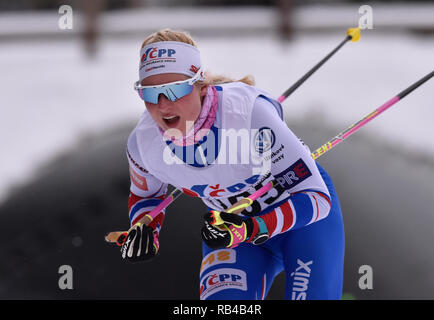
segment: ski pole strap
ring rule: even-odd
[[[247,232],[246,225],[243,223],[240,227],[230,224],[229,226],[225,225],[224,224],[224,228],[228,230],[231,236],[231,240],[228,246],[226,247],[231,248],[233,248],[239,245],[239,243],[244,242],[247,236]]]

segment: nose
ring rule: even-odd
[[[163,112],[169,112],[173,108],[174,102],[167,98],[164,94],[160,94],[158,98],[158,109]]]
[[[164,94],[160,94],[158,98],[158,108],[163,110],[171,108],[173,106],[173,102],[167,98]]]

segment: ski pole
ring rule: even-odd
[[[353,124],[345,130],[323,145],[313,152],[312,156],[314,160],[340,143],[358,130],[369,122],[388,109],[396,103],[401,100],[407,95],[434,76],[434,71],[433,71],[406,89],[404,90],[375,110],[359,121]]]
[[[361,36],[360,33],[361,29],[359,28],[349,28],[347,31],[347,35],[343,41],[334,49],[311,69],[302,77],[281,95],[277,100],[281,103],[293,93],[297,89],[316,71],[327,61],[341,48],[349,41],[355,42],[359,41]],[[248,197],[242,199],[238,202],[229,208],[226,212],[231,213],[239,213],[247,207],[251,205],[255,200],[267,192],[275,185],[276,181],[272,181]]]
[[[281,103],[293,93],[297,89],[316,71],[327,61],[341,48],[349,41],[356,42],[360,39],[361,35],[360,34],[361,29],[359,28],[349,28],[347,31],[347,35],[345,39],[334,49],[311,69],[302,77],[281,95],[277,100]],[[259,197],[267,192],[275,185],[276,181],[272,181],[248,197],[242,199],[228,209],[226,212],[231,213],[235,213],[240,212],[253,203]]]
[[[163,201],[147,214],[137,222],[142,224],[149,225],[156,216],[161,213],[161,211],[168,207],[172,202],[182,194],[181,190],[175,188]],[[120,246],[122,246],[129,232],[135,226],[133,226],[127,231],[116,231],[108,233],[105,237],[105,240],[108,242],[116,243]]]
[[[316,71],[338,51],[342,47],[349,41],[356,42],[360,39],[360,28],[351,28],[347,30],[347,35],[345,39],[334,49],[325,57],[312,68],[301,78],[282,94],[277,100],[281,103],[290,95],[302,84]]]
[[[293,93],[297,89],[316,71],[338,51],[346,42],[350,41],[357,42],[360,38],[360,28],[349,28],[347,31],[347,36],[338,46],[319,62],[302,77],[280,96],[277,100],[281,103]],[[175,189],[162,203],[138,221],[140,223],[147,225],[163,210],[169,206],[175,199],[181,195],[182,191]],[[121,245],[122,241],[125,237],[120,238],[121,235],[125,236],[130,231],[115,231],[107,234],[105,238],[107,242],[115,242]],[[249,197],[239,200],[244,203],[241,205],[249,205],[260,196],[255,197],[256,192]],[[273,186],[269,186],[268,191]],[[233,208],[231,212],[237,210]]]
[[[355,123],[319,148],[311,154],[312,158],[315,160],[357,131],[369,122],[388,109],[434,76],[434,70],[410,86],[388,101],[375,110],[359,121]],[[258,198],[268,192],[271,188],[279,183],[276,179],[273,179],[250,196],[242,199],[226,210],[225,212],[238,214],[248,207]]]

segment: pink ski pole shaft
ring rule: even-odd
[[[413,91],[434,76],[434,71],[433,71],[415,83],[410,86],[388,101],[362,119],[349,127],[347,129],[319,148],[311,154],[314,160],[315,160],[353,134],[369,122],[401,100],[407,95]],[[269,182],[250,196],[241,200],[226,211],[229,212],[239,213],[252,204],[252,202],[266,193],[275,185],[279,182],[275,179]]]
[[[407,95],[427,81],[434,76],[434,71],[433,71],[415,83],[410,86],[369,114],[365,117],[359,121],[353,124],[345,130],[323,145],[313,152],[312,156],[314,160],[340,143],[354,133],[388,109],[401,100]]]
[[[149,225],[156,216],[157,216],[177,198],[182,194],[182,191],[178,189],[174,189],[163,201],[147,214],[139,220],[136,224],[140,223],[142,224]],[[115,231],[108,233],[105,237],[105,241],[116,243],[121,246],[125,241],[129,232],[134,226],[133,226],[127,231]]]

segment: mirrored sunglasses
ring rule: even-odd
[[[141,86],[139,81],[135,82],[134,88],[138,93],[141,99],[145,101],[153,104],[157,104],[160,94],[163,94],[168,100],[175,101],[191,93],[193,89],[193,84],[200,79],[204,79],[202,77],[201,68],[194,77],[188,79],[159,85],[149,86]]]

